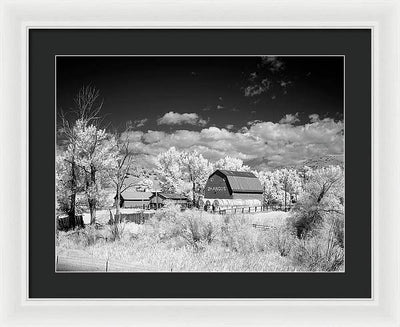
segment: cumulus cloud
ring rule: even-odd
[[[319,121],[319,115],[317,114],[312,114],[308,116],[310,117],[309,118],[311,123],[315,123],[315,122]]]
[[[268,88],[262,85],[251,85],[244,88],[244,95],[247,97],[252,97],[258,95],[259,95],[265,92]]]
[[[140,154],[145,162],[151,164],[159,153],[165,151],[174,145],[177,149],[196,150],[210,160],[215,161],[228,155],[239,158],[252,164],[253,168],[266,167],[273,167],[285,164],[295,164],[316,156],[339,154],[343,154],[343,121],[336,121],[330,118],[323,119],[301,125],[295,125],[287,123],[279,123],[260,121],[249,122],[246,126],[235,131],[228,126],[224,128],[212,127],[204,128],[200,131],[185,130],[181,129],[170,133],[162,131],[133,132],[130,137],[132,150]]]
[[[145,118],[140,120],[135,120],[134,123],[135,126],[138,127],[143,127],[148,120],[149,119]]]
[[[300,121],[298,117],[299,113],[295,113],[297,114],[287,114],[278,122],[281,124],[293,124]]]
[[[157,124],[160,125],[164,124],[169,125],[184,125],[182,124],[194,125],[205,126],[207,123],[207,121],[199,117],[198,114],[194,113],[182,113],[182,114],[171,111],[167,113],[162,117],[157,120]]]
[[[266,57],[262,57],[262,65],[266,67],[272,72],[277,72],[283,70],[284,70],[285,66],[282,60],[277,57],[273,56],[268,56]]]

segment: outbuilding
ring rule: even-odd
[[[149,207],[150,201],[150,199],[153,194],[152,192],[142,192],[132,191],[131,189],[127,189],[121,193],[120,202],[120,207],[123,208],[141,208],[145,209]]]
[[[185,196],[180,194],[172,193],[156,192],[158,193],[153,193],[153,194],[150,199],[150,208],[159,208],[163,207],[166,203],[167,202],[171,202],[182,207],[186,208],[189,202],[188,198]]]

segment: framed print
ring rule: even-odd
[[[359,118],[359,110],[370,111],[371,31],[367,29],[337,30],[165,30],[54,30],[30,29],[30,108],[38,108],[57,125],[50,129],[39,126],[43,118],[31,116],[30,141],[31,154],[56,147],[54,157],[46,165],[42,156],[32,177],[31,188],[38,184],[35,179],[55,166],[55,172],[49,176],[56,189],[56,233],[47,240],[36,228],[44,229],[36,222],[35,190],[31,189],[30,224],[30,297],[53,297],[52,290],[69,297],[246,298],[290,297],[305,298],[371,298],[370,222],[368,207],[360,205],[370,196],[370,182],[363,177],[371,170],[369,164],[359,165],[370,157],[369,147],[361,147],[345,155],[344,149],[357,140],[370,138],[370,117]],[[50,263],[34,264],[39,260],[49,260],[42,254],[54,244],[51,271],[41,270]],[[115,287],[121,280],[121,272],[126,280],[140,279],[147,282],[133,287]],[[113,287],[96,288],[105,273],[111,275]],[[345,115],[350,123],[358,116],[357,133],[345,130]],[[42,95],[56,88],[48,112]],[[80,51],[81,44],[90,44],[98,49],[92,54]],[[319,280],[319,287],[308,288],[309,279]],[[169,45],[157,46],[167,34]],[[351,197],[351,205],[345,205],[345,179],[347,197]],[[352,211],[357,209],[366,211],[359,217]],[[364,218],[346,221],[348,215]],[[261,40],[271,40],[262,49]],[[294,41],[303,42],[302,51]],[[53,146],[44,147],[45,139]],[[355,109],[345,113],[345,106]],[[50,64],[45,58],[54,57]],[[356,189],[351,185],[363,185]]]
[[[315,0],[311,13],[309,5],[264,3],[248,9],[236,2],[223,18],[215,15],[226,7],[222,2],[211,6],[188,4],[180,15],[173,11],[178,3],[159,4],[157,21],[148,12],[155,4],[126,4],[132,11],[112,3],[107,13],[88,2],[80,3],[78,14],[71,4],[49,6],[48,11],[36,12],[27,2],[20,6],[4,3],[5,28],[2,84],[6,123],[2,129],[6,143],[2,170],[7,191],[2,194],[5,214],[18,217],[13,228],[4,221],[3,247],[5,268],[2,304],[8,325],[29,323],[36,319],[51,323],[65,316],[59,303],[78,313],[62,319],[63,323],[81,323],[90,319],[100,324],[123,323],[184,325],[193,320],[198,324],[250,323],[295,324],[299,315],[310,323],[322,325],[328,320],[337,324],[398,325],[398,224],[391,202],[395,203],[398,150],[383,145],[397,140],[398,78],[398,56],[398,4],[380,2],[362,7],[357,1],[333,5]],[[48,21],[62,13],[66,15],[65,23]],[[208,21],[199,21],[197,14],[211,14]],[[291,17],[286,23],[276,17]],[[119,312],[115,322],[111,311]]]

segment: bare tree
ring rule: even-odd
[[[76,159],[77,159],[77,136],[75,126],[76,122],[80,121],[84,122],[84,125],[92,124],[96,124],[100,119],[99,113],[103,105],[103,100],[99,100],[100,91],[89,84],[89,85],[81,87],[74,99],[75,109],[70,111],[71,117],[69,117],[61,110],[59,115],[61,123],[61,126],[59,130],[61,136],[65,137],[68,145],[67,154],[64,159],[71,165],[70,174],[71,172],[70,181],[70,202],[68,214],[71,217],[75,217],[76,213],[76,198],[78,190],[77,186],[78,184],[78,167]],[[95,172],[91,172],[94,179],[95,177]]]
[[[116,195],[115,202],[116,210],[114,222],[120,222],[120,217],[121,193],[128,188],[133,186],[133,182],[127,183],[127,178],[130,174],[134,162],[133,158],[133,154],[130,148],[129,132],[131,131],[131,125],[127,124],[124,132],[122,133],[114,132],[115,136],[117,140],[117,149],[118,153],[115,172],[113,173],[112,180],[115,186],[116,190]]]

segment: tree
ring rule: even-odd
[[[109,182],[109,171],[115,169],[118,155],[117,147],[117,143],[114,137],[106,132],[104,129],[100,129],[91,124],[89,126],[85,120],[78,120],[74,126],[74,130],[76,137],[76,151],[77,155],[76,162],[79,167],[84,173],[84,191],[86,195],[88,203],[91,219],[91,224],[96,223],[96,211],[98,199],[102,196],[101,191],[103,184]]]
[[[241,159],[235,158],[228,156],[225,157],[219,160],[214,163],[214,168],[215,170],[219,169],[223,170],[242,171],[250,171],[250,167],[246,165],[243,165],[243,161]]]
[[[192,185],[192,197],[193,205],[196,205],[200,195],[203,193],[205,185],[209,176],[212,172],[212,166],[209,161],[196,151],[190,152],[183,152],[181,155],[181,160],[184,170],[184,178],[189,181]]]
[[[115,187],[116,191],[116,198],[115,203],[116,211],[115,215],[116,217],[115,222],[120,221],[120,213],[121,193],[128,188],[134,186],[130,183],[127,183],[127,178],[130,174],[134,162],[133,158],[133,154],[130,149],[129,134],[131,130],[131,125],[127,124],[125,131],[121,134],[117,132],[114,133],[116,155],[115,156],[114,170],[111,170],[111,179]]]
[[[146,177],[141,177],[136,184],[136,190],[139,191],[147,192],[152,190],[153,188],[153,182],[150,178]]]
[[[260,181],[263,188],[263,195],[264,205],[268,206],[275,205],[281,202],[281,197],[279,188],[279,184],[278,175],[276,172],[268,171],[261,171],[259,172],[255,171],[254,173]]]
[[[160,154],[157,158],[157,171],[160,177],[162,190],[167,192],[182,193],[190,197],[194,205],[203,191],[208,177],[212,171],[212,166],[209,161],[196,151],[189,152],[176,150],[175,147],[171,147],[168,151]]]
[[[344,224],[344,170],[339,166],[328,166],[330,167],[320,168],[308,171],[307,182],[304,191],[299,200],[295,208],[294,225],[297,230],[298,237],[304,237],[310,232],[327,223],[332,226],[339,239],[343,237],[339,235],[344,231],[342,227]]]
[[[161,153],[157,156],[156,163],[157,167],[156,171],[160,178],[160,182],[162,191],[166,192],[177,193],[186,193],[188,186],[184,181],[183,168],[181,157],[182,153],[174,148],[176,147],[172,147],[165,152]]]
[[[292,169],[288,169],[284,168],[276,171],[277,176],[277,180],[278,180],[280,185],[280,189],[284,192],[282,194],[284,205],[285,211],[287,211],[287,205],[290,200],[292,194],[298,195],[301,191],[301,179],[299,175],[296,170]]]
[[[95,87],[89,86],[83,86],[78,92],[74,99],[75,106],[75,110],[71,111],[72,117],[67,117],[65,113],[61,110],[59,117],[61,122],[61,124],[58,132],[60,137],[65,139],[67,146],[66,154],[63,157],[69,167],[60,165],[56,166],[66,173],[68,172],[68,176],[64,174],[63,178],[69,183],[63,183],[65,187],[64,190],[60,190],[58,191],[67,193],[69,197],[69,202],[68,207],[63,208],[67,210],[70,217],[75,217],[76,211],[76,200],[78,189],[79,168],[76,163],[77,155],[77,146],[76,148],[77,138],[75,124],[77,120],[84,122],[85,124],[94,123],[98,121],[100,117],[98,115],[102,107],[103,101],[98,101],[99,91]]]

